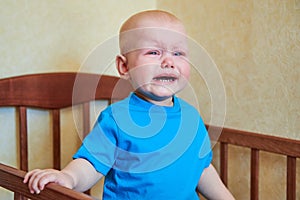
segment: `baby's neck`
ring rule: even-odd
[[[173,102],[173,98],[172,96],[168,98],[161,100],[160,101],[152,99],[138,92],[135,92],[136,95],[141,98],[147,101],[156,105],[163,106],[172,107],[174,103]]]

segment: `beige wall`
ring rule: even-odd
[[[300,139],[299,131],[300,127],[299,119],[300,107],[299,103],[300,97],[300,66],[300,43],[299,39],[300,23],[300,8],[296,7],[294,0],[286,1],[273,0],[269,1],[246,1],[232,0],[224,1],[192,0],[184,1],[164,0],[158,2],[158,8],[170,10],[182,19],[186,25],[190,36],[206,49],[216,63],[221,73],[226,89],[227,99],[226,126],[250,130],[275,135]],[[208,116],[203,116],[208,120]]]
[[[81,65],[92,50],[98,45],[103,43],[112,37],[117,35],[121,23],[132,14],[143,10],[156,8],[156,1],[152,0],[121,0],[103,0],[99,1],[95,0],[86,1],[78,0],[53,0],[49,1],[29,0],[14,1],[6,0],[0,0],[0,78],[31,73],[62,71],[79,71]],[[29,122],[29,141],[31,148],[29,151],[30,169],[35,168],[43,168],[52,166],[52,149],[51,144],[50,117],[48,112],[32,109],[30,109],[28,114]],[[11,108],[0,108],[0,124],[1,130],[0,139],[1,143],[0,148],[0,158],[1,162],[14,166],[18,166],[16,154],[17,148],[15,144],[16,137],[15,116],[15,110]],[[63,155],[62,162],[63,167],[69,161],[80,143],[71,109],[67,109],[62,111],[62,151]],[[0,190],[0,199],[13,199],[10,193]],[[101,189],[96,189],[92,191],[95,196],[100,197]],[[99,110],[92,110],[92,113],[97,113],[90,117],[94,119]],[[109,73],[117,74],[113,69]],[[102,105],[98,105],[96,109],[101,109]],[[97,73],[97,69],[92,69],[94,73]],[[79,112],[79,108],[75,110]]]
[[[298,0],[255,0],[251,1],[231,0],[217,0],[213,1],[205,0],[189,0],[185,1],[175,0],[156,1],[158,8],[170,10],[184,21],[191,36],[206,49],[216,63],[222,75],[226,90],[226,113],[225,126],[296,139],[300,139],[300,47],[300,5]],[[286,158],[266,153],[262,153],[260,175],[264,174],[260,180],[260,199],[285,199],[285,180]],[[229,149],[230,156],[229,169],[229,187],[238,199],[249,199],[249,185],[250,151],[233,147]],[[200,107],[205,121],[209,122],[211,117],[208,108],[210,104],[209,95],[205,94],[205,98],[199,97],[202,101]],[[298,161],[297,185],[300,185],[300,162]],[[215,147],[215,165],[218,166],[218,147]],[[208,91],[204,86],[198,86],[201,90]],[[300,189],[296,193],[300,198]]]
[[[125,0],[121,2],[116,0],[86,1],[75,0],[71,1],[56,0],[52,1],[18,1],[0,0],[0,78],[29,73],[57,71],[77,71],[84,60],[91,50],[116,34],[122,21],[132,14],[141,10],[157,8],[170,11],[183,20],[186,25],[189,35],[205,48],[217,65],[223,79],[226,90],[226,110],[225,126],[254,131],[291,138],[300,139],[299,131],[300,127],[300,75],[299,71],[300,57],[300,5],[299,0],[257,0],[251,1],[229,0],[224,1],[194,0]],[[37,110],[30,110],[29,114],[31,134],[28,139],[38,150],[30,150],[30,160],[34,161],[30,168],[51,166],[51,147],[48,142],[51,138],[49,128],[49,113]],[[262,158],[263,165],[260,173],[266,173],[267,179],[262,178],[260,187],[262,191],[261,199],[284,199],[285,165],[285,158],[263,153]],[[246,172],[249,168],[249,162],[239,161],[244,158],[249,158],[249,151],[236,148],[230,148],[231,156],[229,186],[238,199],[248,199],[249,176]],[[0,140],[0,161],[12,165],[17,165],[15,140],[16,136],[7,134],[17,132],[14,126],[15,118],[15,111],[10,108],[0,108],[0,125],[1,129]],[[79,143],[71,110],[64,110],[63,115],[63,153],[64,151],[63,166],[67,163]],[[194,78],[193,83],[198,90],[198,98],[201,99],[200,110],[206,122],[211,122],[210,110],[211,102],[205,86]],[[11,199],[10,194],[0,191],[0,199]],[[270,187],[268,180],[281,183],[276,187]],[[239,185],[233,185],[232,181],[237,181]],[[39,137],[31,137],[39,133]],[[216,167],[219,163],[215,161]],[[271,168],[267,166],[277,166]]]

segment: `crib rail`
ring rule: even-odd
[[[20,169],[28,172],[28,138],[27,115],[28,108],[37,108],[51,111],[53,124],[52,123],[53,137],[53,164],[53,168],[60,169],[61,165],[60,132],[60,110],[64,108],[71,107],[75,105],[82,104],[83,108],[83,124],[84,136],[90,131],[89,122],[89,110],[90,102],[96,100],[108,100],[111,102],[121,99],[127,96],[132,89],[129,83],[117,77],[98,74],[94,74],[70,72],[57,72],[55,73],[31,74],[6,78],[0,80],[0,107],[16,107],[18,112],[19,135],[20,157]]]
[[[286,180],[287,183],[286,188],[286,200],[296,200],[296,159],[300,157],[300,141],[296,140],[266,135],[262,134],[227,128],[223,128],[221,134],[219,138],[211,134],[211,138],[220,142],[220,175],[225,185],[227,185],[228,181],[228,146],[232,145],[249,148],[251,149],[250,174],[251,175],[250,182],[250,194],[251,200],[259,200],[259,153],[263,151],[283,155],[287,157]],[[221,128],[217,127],[211,127],[207,128],[212,130]],[[215,131],[211,131],[212,133]]]
[[[82,127],[82,132],[78,133],[84,136],[90,131],[90,113],[91,103],[98,100],[105,101],[109,103],[117,101],[127,96],[132,89],[131,85],[126,81],[118,77],[100,74],[95,74],[76,72],[55,72],[53,73],[29,74],[25,75],[0,79],[0,107],[14,107],[16,110],[16,125],[18,133],[18,139],[15,140],[19,150],[17,157],[18,157],[18,164],[17,168],[24,171],[29,171],[28,148],[29,150],[28,137],[29,133],[28,126],[28,119],[27,115],[29,109],[36,109],[49,111],[51,122],[50,124],[52,133],[53,164],[52,168],[61,169],[61,111],[66,108],[70,108],[75,105],[81,107],[82,119],[79,123]],[[18,189],[19,186],[25,184],[19,184],[20,178],[18,182],[13,182],[18,186],[11,189]],[[15,200],[24,198],[20,195],[15,195]],[[15,178],[14,173],[9,173],[5,176],[11,176]],[[18,176],[23,175],[16,172]],[[56,199],[63,199],[57,197]],[[6,167],[4,171],[8,169]],[[44,199],[50,199],[48,197]]]
[[[39,194],[31,194],[29,191],[27,184],[23,184],[23,179],[25,175],[25,172],[9,166],[0,163],[0,186],[5,188],[15,193],[33,200],[58,200],[56,199],[63,200],[92,200],[92,197],[89,196],[83,193],[78,192],[58,185],[54,183],[52,183],[48,184],[44,190]]]
[[[42,74],[26,75],[18,77],[13,77],[0,80],[0,107],[16,107],[18,115],[19,137],[19,156],[20,170],[5,165],[0,163],[0,186],[16,192],[15,199],[23,199],[22,195],[32,199],[58,199],[62,200],[69,199],[91,199],[91,197],[65,188],[52,183],[39,195],[32,195],[28,190],[27,185],[22,183],[25,173],[28,169],[27,112],[27,108],[37,108],[49,110],[51,111],[53,131],[53,168],[59,169],[61,165],[60,134],[60,110],[64,108],[79,104],[83,104],[82,108],[83,120],[82,124],[84,135],[89,132],[89,102],[95,100],[107,100],[113,102],[126,96],[133,89],[124,83],[119,83],[119,78],[102,75],[100,80],[100,75],[79,73],[51,73],[47,74]],[[212,134],[211,139],[220,141],[220,174],[223,181],[227,186],[228,180],[228,149],[231,145],[239,146],[251,149],[251,166],[250,170],[251,174],[250,195],[252,200],[257,200],[259,197],[259,164],[260,152],[264,151],[283,155],[287,157],[287,180],[286,199],[291,200],[296,200],[296,185],[296,159],[300,157],[300,141],[238,130],[223,128],[221,136],[218,138]],[[74,85],[79,86],[78,90],[83,92],[74,102],[73,97],[73,91]],[[220,127],[216,127],[210,126],[208,131],[214,133],[214,129],[220,130]],[[122,87],[115,87],[118,82]],[[112,95],[113,92],[121,96],[116,96]],[[120,88],[116,92],[115,88]]]

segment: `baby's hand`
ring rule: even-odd
[[[49,169],[39,170],[41,169],[36,169],[31,171],[26,174],[23,181],[24,183],[28,183],[28,187],[30,191],[33,195],[33,193],[39,194],[41,190],[45,189],[45,185],[51,182],[53,182],[71,189],[72,187],[72,177],[67,174],[60,171],[59,170]]]

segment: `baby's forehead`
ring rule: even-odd
[[[185,39],[183,37],[182,39],[176,38],[172,38],[172,36],[170,37],[150,37],[142,38],[138,41],[135,42],[137,48],[142,49],[152,48],[156,48],[165,50],[174,51],[179,50],[183,51],[187,51],[187,43]]]
[[[164,28],[146,27],[148,28],[143,28],[131,30],[121,33],[120,38],[120,46],[123,53],[129,52],[137,49],[154,48],[166,49],[172,51],[180,49],[182,51],[187,51],[188,47],[187,46],[187,36],[184,34],[175,30]]]

